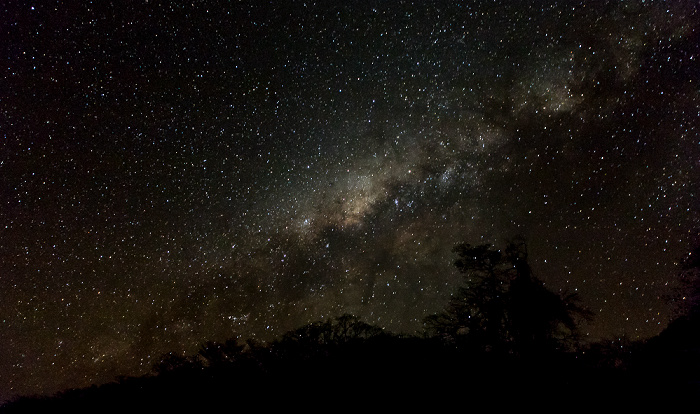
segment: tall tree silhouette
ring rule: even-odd
[[[510,242],[504,251],[495,249],[487,244],[476,246],[461,244],[454,249],[458,256],[455,265],[465,276],[465,283],[452,298],[444,311],[426,318],[425,324],[430,332],[462,346],[473,350],[524,355],[563,349],[574,336],[576,328],[576,316],[591,317],[590,313],[578,306],[575,294],[562,297],[547,289],[542,282],[534,276],[528,262],[527,246],[524,240],[518,239]]]

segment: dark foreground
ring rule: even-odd
[[[585,351],[523,356],[500,355],[496,352],[469,350],[431,338],[407,338],[381,334],[363,338],[347,338],[343,341],[306,343],[290,334],[282,340],[269,345],[241,344],[234,340],[219,344],[207,343],[197,356],[165,356],[149,376],[123,378],[105,385],[66,391],[52,397],[23,397],[3,406],[2,412],[109,412],[221,409],[233,411],[245,408],[276,409],[304,407],[330,411],[351,407],[403,407],[437,405],[458,401],[463,405],[515,406],[521,404],[583,407],[613,401],[639,405],[662,401],[674,404],[700,395],[700,361],[697,343],[697,323],[680,321],[661,336],[645,343],[634,344],[608,343],[590,347]]]

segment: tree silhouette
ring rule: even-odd
[[[159,360],[154,363],[152,367],[154,373],[158,375],[165,375],[178,374],[196,371],[200,371],[202,367],[201,361],[197,358],[192,356],[178,354],[173,352],[169,352],[160,356]]]
[[[444,311],[426,318],[425,323],[430,332],[459,346],[478,351],[524,355],[561,350],[574,338],[577,316],[590,317],[591,315],[576,304],[576,295],[560,296],[546,288],[542,282],[534,276],[528,263],[527,247],[524,240],[517,239],[510,242],[504,251],[495,249],[489,244],[474,246],[460,243],[454,250],[458,256],[455,265],[465,276],[465,283],[452,298]]]
[[[337,346],[351,342],[362,341],[382,334],[383,330],[379,327],[362,322],[358,317],[349,314],[345,314],[334,319],[323,322],[317,322],[309,324],[285,334],[280,342],[286,345],[293,343],[302,347],[312,347]]]
[[[696,395],[700,388],[700,328],[700,233],[693,244],[694,245],[680,262],[680,276],[681,288],[674,300],[676,316],[660,334],[647,342],[645,357],[641,362],[639,370],[650,372],[659,377],[667,378],[666,383],[678,389],[689,387]]]
[[[209,341],[202,346],[199,351],[199,355],[203,357],[208,367],[225,367],[230,366],[237,362],[241,359],[244,348],[244,345],[239,344],[236,338],[226,340],[224,343],[220,343],[213,341]]]
[[[694,318],[700,317],[700,231],[695,245],[680,262],[680,271],[679,275],[681,287],[678,295],[674,298],[677,317]]]

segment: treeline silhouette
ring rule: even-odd
[[[472,246],[464,243],[455,248],[457,266],[464,275],[464,283],[443,311],[425,318],[425,331],[417,335],[396,335],[349,314],[298,328],[269,343],[234,338],[221,342],[205,342],[195,355],[164,354],[153,366],[153,374],[139,377],[123,377],[104,385],[65,391],[51,397],[21,397],[2,407],[5,412],[161,410],[200,409],[204,407],[237,407],[246,402],[263,407],[310,405],[336,410],[352,402],[393,399],[408,401],[419,397],[437,402],[457,398],[475,402],[496,403],[504,398],[553,401],[575,401],[612,397],[648,398],[660,395],[678,400],[697,395],[700,390],[700,320],[698,306],[700,279],[699,251],[692,252],[684,263],[683,276],[692,287],[682,303],[693,303],[657,337],[644,341],[629,341],[623,338],[582,346],[577,330],[579,323],[594,316],[578,304],[575,295],[559,295],[547,289],[529,268],[525,241],[516,239],[501,251],[489,245]]]

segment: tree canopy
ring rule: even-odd
[[[525,355],[564,349],[570,344],[575,335],[577,317],[591,317],[590,313],[578,306],[575,294],[561,296],[547,289],[542,281],[534,276],[528,262],[526,241],[517,239],[508,243],[504,250],[496,249],[488,244],[474,246],[465,243],[455,246],[454,251],[458,257],[454,264],[464,275],[464,284],[452,298],[444,311],[426,318],[425,323],[429,332],[455,344],[475,350]]]

